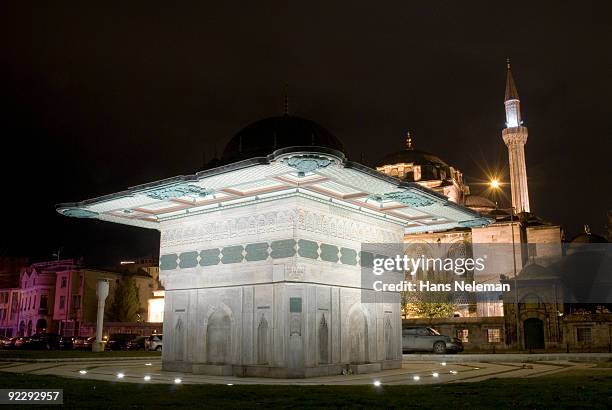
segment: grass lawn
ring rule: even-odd
[[[312,408],[316,407],[333,408],[388,408],[417,407],[450,409],[459,408],[540,408],[609,408],[612,403],[612,372],[587,371],[530,379],[494,379],[477,383],[413,386],[315,386],[221,385],[187,385],[135,384],[124,382],[107,382],[21,374],[0,373],[0,388],[64,388],[64,406],[77,408],[90,407],[117,408],[133,407],[142,408],[177,408]]]
[[[31,359],[49,359],[72,358],[88,358],[111,357],[131,357],[154,356],[161,356],[161,352],[147,351],[110,351],[98,352],[71,350],[64,351],[58,350],[53,350],[49,351],[43,350],[0,350],[0,361],[4,358]]]

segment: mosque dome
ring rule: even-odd
[[[524,267],[519,273],[518,278],[523,279],[544,279],[555,278],[558,276],[554,272],[547,268],[543,266],[536,263],[530,263]]]
[[[267,156],[276,150],[296,146],[308,146],[329,148],[343,152],[344,148],[340,140],[319,124],[307,119],[291,115],[285,115],[268,118],[253,123],[240,130],[227,144],[221,158],[221,163],[228,163],[255,157]]]
[[[487,198],[481,196],[475,195],[470,195],[464,198],[464,206],[475,209],[486,211],[491,211],[496,209],[496,204],[492,201]]]
[[[406,145],[404,149],[387,155],[375,163],[375,168],[384,173],[410,182],[440,180],[441,181],[447,181],[453,178],[451,167],[444,161],[435,155],[425,151],[414,149],[412,136],[408,133],[406,140]]]
[[[443,167],[448,167],[448,164],[435,155],[428,152],[414,149],[406,149],[389,154],[376,162],[376,167],[380,167],[382,166],[403,163],[408,164]]]
[[[583,233],[573,237],[570,241],[570,243],[585,244],[589,244],[608,243],[608,242],[605,238],[601,236],[596,234],[587,233]]]

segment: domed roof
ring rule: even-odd
[[[496,208],[495,203],[487,198],[481,196],[475,195],[470,195],[465,198],[464,202],[464,206],[472,208],[492,209],[492,210]]]
[[[530,263],[521,270],[518,276],[521,279],[537,279],[556,278],[557,276],[553,271],[536,263]]]
[[[331,148],[343,152],[343,145],[338,139],[322,126],[310,120],[295,116],[285,114],[285,115],[264,119],[248,125],[236,134],[227,144],[220,160],[225,163],[256,157],[266,156],[278,149],[296,146],[311,146]]]
[[[570,243],[608,243],[608,242],[605,238],[601,236],[596,234],[587,233],[583,233],[573,237],[570,241]]]
[[[446,163],[438,157],[428,152],[414,149],[405,149],[390,154],[377,161],[375,167],[380,167],[386,165],[390,165],[402,163],[412,163],[416,165],[430,165],[448,167]]]

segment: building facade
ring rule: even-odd
[[[20,291],[18,287],[0,289],[0,336],[12,337],[15,333],[15,329],[18,327],[18,323],[20,308]]]
[[[97,281],[102,279],[110,282],[110,294],[112,299],[115,290],[124,273],[107,270],[84,267],[79,260],[68,259],[37,263],[21,269],[18,286],[0,289],[0,334],[4,336],[29,336],[38,332],[46,332],[59,333],[65,336],[92,336],[95,332],[97,305],[96,287]],[[148,315],[149,299],[153,298],[153,291],[156,287],[154,278],[142,272],[132,275],[139,294],[139,313],[144,323]],[[156,265],[153,270],[158,271]]]

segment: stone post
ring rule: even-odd
[[[104,346],[102,342],[103,324],[104,317],[105,301],[108,295],[109,291],[109,284],[108,280],[104,279],[100,279],[97,283],[98,308],[97,313],[97,317],[96,338],[95,342],[92,346],[92,350],[95,352],[102,351],[104,350]]]

